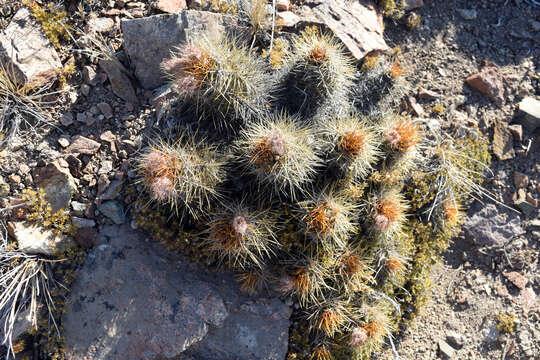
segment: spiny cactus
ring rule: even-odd
[[[238,40],[225,39],[208,41],[203,37],[180,48],[177,54],[162,65],[171,76],[180,103],[195,104],[199,119],[186,127],[200,127],[202,132],[211,133],[216,130],[205,121],[206,117],[217,119],[221,125],[231,124],[235,131],[222,132],[203,142],[184,136],[173,145],[153,145],[139,157],[140,185],[158,206],[143,214],[160,213],[155,219],[167,219],[167,229],[183,226],[169,237],[157,234],[171,249],[178,245],[195,259],[234,270],[242,291],[252,294],[270,288],[282,297],[291,296],[298,302],[289,350],[297,359],[366,359],[391,339],[391,334],[425,301],[429,268],[459,229],[462,205],[472,193],[484,193],[479,184],[487,152],[479,137],[454,140],[428,122],[398,114],[392,109],[406,89],[394,54],[388,61],[381,56],[369,67],[354,64],[335,39],[316,30],[308,29],[293,40],[291,53],[285,55],[285,64],[273,73],[253,50]],[[168,203],[183,209],[193,218],[188,227],[171,212]],[[146,225],[155,217],[142,218]],[[278,82],[286,86],[280,90],[275,87]],[[160,228],[163,221],[148,228]]]
[[[148,194],[150,200],[162,204],[167,204],[177,212],[181,214],[188,213],[196,218],[203,209],[208,209],[211,201],[219,197],[218,185],[225,180],[224,163],[216,152],[216,148],[196,139],[195,135],[183,133],[174,144],[170,145],[165,142],[160,142],[153,145],[139,157],[137,164],[141,177],[140,182]]]
[[[343,116],[338,115],[331,119],[327,119],[320,125],[325,151],[330,162],[336,165],[342,174],[350,176],[352,179],[363,180],[373,169],[382,154],[378,149],[379,141],[375,129],[368,125],[367,121],[361,119],[356,113],[350,113]]]
[[[173,87],[179,97],[193,104],[201,119],[208,117],[212,118],[221,127],[231,128],[239,120],[248,120],[266,106],[270,99],[275,83],[263,61],[252,52],[240,44],[238,40],[224,36],[214,38],[199,37],[182,46],[174,52],[172,57],[162,63],[162,69],[171,78]]]
[[[343,45],[330,35],[315,28],[309,28],[298,37],[294,39],[292,52],[288,56],[284,68],[285,74],[284,78],[289,89],[295,89],[300,91],[291,93],[302,102],[296,105],[301,109],[305,107],[308,113],[318,106],[324,103],[333,108],[344,104],[352,88],[355,69],[351,58],[345,54]]]
[[[305,191],[306,187],[314,178],[321,160],[316,148],[315,140],[310,129],[304,125],[299,124],[298,120],[282,112],[277,114],[271,114],[264,116],[260,119],[249,124],[240,132],[240,139],[236,142],[237,158],[247,172],[253,174],[262,185],[268,185],[270,191],[277,195],[281,194],[294,198],[299,194]]]
[[[247,265],[251,265],[261,268],[265,260],[274,252],[278,245],[275,233],[276,224],[274,219],[275,217],[268,209],[260,210],[253,210],[242,203],[235,203],[216,212],[210,213],[210,220],[208,220],[208,224],[206,244],[212,253],[214,253],[219,262],[224,262],[233,267],[238,267],[244,269]]]

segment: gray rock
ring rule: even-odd
[[[66,152],[74,154],[82,154],[91,155],[97,152],[100,148],[101,144],[95,141],[80,135],[78,135],[73,138],[71,145],[67,149],[66,147]]]
[[[74,179],[69,170],[68,165],[65,161],[55,161],[39,169],[36,179],[37,184],[45,193],[45,198],[51,206],[54,213],[63,209],[69,209],[70,202],[73,195],[77,190],[77,186]]]
[[[404,10],[408,11],[418,8],[425,6],[423,0],[402,0]]]
[[[477,11],[473,9],[457,9],[457,11],[461,16],[463,19],[468,20],[473,20],[477,18]]]
[[[83,71],[82,71],[84,82],[89,85],[96,86],[99,82],[99,80],[95,71],[93,67],[87,65],[83,67]]]
[[[114,61],[110,59],[104,59],[99,61],[100,67],[105,71],[110,82],[113,93],[125,101],[131,103],[135,105],[139,102],[136,94],[130,79],[125,68],[117,61]]]
[[[169,253],[157,243],[145,241],[143,235],[124,226],[108,226],[103,229],[99,245],[90,251],[86,261],[79,273],[67,303],[67,310],[62,319],[66,341],[66,358],[71,360],[89,358],[94,360],[153,359],[173,358],[253,360],[257,359],[282,360],[286,356],[290,309],[278,299],[250,298],[240,295],[232,276],[225,274],[209,274],[177,255]]]
[[[479,212],[468,218],[463,227],[467,235],[480,245],[499,245],[505,243],[513,237],[521,235],[525,232],[521,226],[521,222],[517,214],[505,214],[499,211],[496,205],[488,204],[482,208]]]
[[[118,202],[113,200],[109,200],[104,202],[97,207],[100,212],[105,216],[113,221],[114,223],[119,225],[125,223],[125,215],[123,205]]]
[[[530,218],[536,211],[536,207],[524,198],[519,198],[514,201],[514,205],[517,206],[524,215]]]
[[[114,28],[115,24],[113,19],[109,18],[101,17],[97,17],[99,18],[91,18],[88,20],[87,31],[97,33],[103,33],[111,31]]]
[[[113,111],[111,107],[108,103],[102,102],[103,103],[98,103],[97,106],[102,114],[106,117],[105,118],[109,119],[113,117]]]
[[[68,126],[72,124],[73,124],[73,115],[71,111],[67,112],[60,117],[60,123],[64,126]]]
[[[484,342],[489,343],[495,343],[498,341],[499,337],[499,331],[497,328],[496,324],[490,321],[489,320],[481,331],[482,338]]]
[[[378,13],[374,2],[370,0],[355,1],[335,0],[307,0],[302,2],[302,6],[296,13],[301,19],[301,23],[319,24],[327,26],[345,45],[355,58],[359,60],[371,52],[383,51],[387,51],[389,48],[383,37],[384,25],[382,14]]]
[[[171,50],[187,41],[187,39],[203,32],[207,36],[215,36],[221,34],[227,29],[231,30],[236,28],[237,18],[232,16],[202,11],[187,10],[177,14],[158,15],[137,19],[122,20],[121,25],[124,36],[124,46],[126,53],[129,57],[136,77],[144,88],[149,89],[157,88],[164,83],[166,79],[161,72],[160,65],[163,60],[169,57]]]
[[[119,195],[121,190],[122,190],[123,182],[122,180],[113,180],[106,189],[99,197],[100,200],[110,200],[114,199]]]
[[[26,310],[22,311],[17,315],[13,328],[11,335],[11,341],[14,343],[21,335],[30,331],[32,327],[32,320],[30,308]],[[4,339],[5,333],[4,335],[3,327],[0,327],[0,338]]]
[[[73,226],[77,229],[93,227],[96,225],[95,221],[91,219],[89,219],[78,217],[73,216],[71,219]]]
[[[443,340],[439,340],[438,343],[438,347],[441,354],[443,358],[447,359],[451,359],[453,358],[455,354],[455,350]]]
[[[61,137],[58,139],[58,143],[64,148],[67,148],[68,147],[70,143],[68,139],[65,137]]]
[[[523,123],[528,132],[533,132],[536,128],[540,127],[540,101],[536,99],[531,97],[527,97],[522,100],[519,104],[519,109],[522,114],[523,112]]]
[[[35,254],[54,255],[74,245],[73,239],[63,234],[57,234],[50,229],[46,229],[34,223],[20,222],[10,222],[8,225],[8,232],[17,242],[19,250],[29,254]]]
[[[14,16],[2,35],[0,33],[0,60],[9,71],[13,71],[15,78],[19,83],[34,86],[39,86],[51,82],[57,78],[57,70],[63,68],[56,50],[52,46],[40,25],[36,23],[30,14],[29,10],[25,7],[21,7]]]

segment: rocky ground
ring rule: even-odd
[[[182,23],[184,27],[217,31],[239,25],[225,15],[208,14],[171,17],[159,33],[145,16],[181,10],[185,1],[158,1],[154,2],[114,1],[65,1],[71,35],[60,39],[59,49],[45,42],[38,26],[23,22],[16,26],[35,34],[35,45],[47,52],[47,65],[36,61],[35,68],[64,67],[69,87],[46,98],[53,103],[41,105],[53,123],[23,133],[0,151],[0,212],[15,222],[25,215],[17,210],[18,198],[25,189],[44,188],[54,209],[68,207],[76,232],[75,241],[90,252],[72,294],[64,321],[72,359],[81,359],[91,347],[95,358],[112,359],[110,349],[121,353],[149,336],[141,332],[121,341],[114,335],[138,320],[136,312],[141,305],[135,300],[116,329],[111,318],[95,316],[121,307],[118,296],[135,297],[130,282],[147,277],[155,279],[157,288],[136,290],[167,294],[154,299],[154,318],[145,320],[158,331],[145,358],[179,356],[178,348],[162,354],[169,344],[185,340],[187,358],[216,359],[217,350],[235,351],[246,349],[238,358],[284,359],[289,305],[273,299],[234,298],[235,285],[231,278],[215,279],[183,263],[184,259],[146,256],[157,251],[151,247],[133,248],[125,239],[146,244],[147,240],[132,231],[136,226],[130,212],[137,196],[127,190],[135,175],[129,162],[144,143],[155,134],[161,102],[155,100],[160,91],[152,91],[163,83],[152,56],[165,57],[170,45],[185,36],[184,31],[166,32]],[[478,127],[492,142],[493,163],[485,187],[493,196],[472,202],[462,233],[444,255],[444,261],[434,269],[433,298],[411,326],[396,338],[398,352],[403,359],[453,358],[458,359],[536,359],[540,351],[540,277],[539,266],[540,236],[540,123],[539,106],[540,8],[531,1],[426,1],[407,14],[405,20],[415,14],[421,17],[419,26],[409,31],[402,21],[387,19],[384,37],[376,16],[367,11],[363,19],[373,19],[361,26],[349,18],[350,26],[330,26],[358,59],[373,50],[401,47],[401,65],[412,88],[407,104],[417,116],[434,118],[448,128]],[[188,303],[170,304],[179,280],[169,275],[172,270],[185,273],[186,299],[199,296],[202,288],[208,296],[201,301],[200,312],[184,320],[191,327],[178,334],[155,325],[190,311],[177,311]],[[279,18],[284,31],[317,15],[297,5],[289,11],[280,11]],[[8,26],[21,6],[19,1],[8,1],[1,5],[0,30],[16,31]],[[209,325],[217,324],[231,331],[245,331],[226,344],[220,343],[223,334],[207,334]],[[95,343],[80,317],[91,323],[100,323],[109,336]],[[70,245],[71,238],[58,237],[53,244],[45,237],[37,252]],[[26,68],[25,81],[47,77],[51,74]],[[138,270],[112,260],[126,258],[137,259],[142,266]],[[110,277],[112,292],[91,285],[105,281],[111,268],[115,276]],[[32,229],[11,227],[11,234],[21,237]],[[269,333],[281,340],[275,344],[267,344]],[[395,358],[390,349],[379,358]],[[93,297],[102,299],[103,308],[94,304]],[[146,272],[144,266],[158,270]],[[334,12],[344,11],[335,5]],[[66,70],[73,64],[74,72]]]

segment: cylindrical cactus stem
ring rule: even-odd
[[[215,147],[206,144],[204,140],[196,140],[195,136],[184,132],[175,144],[168,144],[164,142],[158,142],[150,147],[137,158],[137,166],[141,176],[139,182],[145,189],[151,200],[161,204],[168,204],[180,215],[189,214],[196,218],[206,209],[210,208],[210,202],[219,198],[218,186],[225,180],[224,162],[220,160],[220,156]]]
[[[248,124],[241,132],[241,137],[236,143],[237,158],[247,173],[253,174],[263,186],[269,187],[272,194],[289,196],[293,198],[299,193],[304,192],[305,188],[313,179],[321,160],[318,154],[311,131],[307,127],[296,124],[296,119],[292,118],[284,113],[263,116],[259,121]]]
[[[338,333],[342,332],[352,320],[351,316],[350,303],[346,298],[333,298],[312,305],[307,311],[309,314],[308,318],[311,330],[322,331],[327,337],[333,337]]]
[[[396,187],[395,188],[384,189],[380,192],[371,196],[368,205],[367,225],[370,232],[377,240],[383,240],[380,245],[382,252],[394,247],[395,240],[402,232],[402,228],[406,219],[406,212],[408,207],[403,196]]]
[[[382,154],[378,149],[378,141],[375,130],[370,127],[355,112],[340,116],[336,116],[328,121],[326,119],[320,126],[323,143],[323,148],[327,154],[329,162],[336,165],[342,174],[349,176],[353,180],[363,180],[373,169],[373,167]]]
[[[422,135],[418,125],[409,119],[396,116],[391,116],[383,121],[380,132],[383,140],[383,150],[387,153],[380,172],[377,177],[378,181],[386,184],[399,182],[408,176],[409,172],[418,161],[421,155],[420,146]]]
[[[272,255],[279,245],[275,232],[276,228],[275,217],[270,209],[253,210],[242,201],[225,207],[210,215],[208,224],[206,244],[215,257],[220,263],[224,263],[231,267],[243,269],[252,267],[261,269],[268,257]]]
[[[331,251],[335,249],[342,249],[347,245],[347,240],[356,230],[356,225],[355,218],[357,207],[355,204],[349,201],[339,192],[332,189],[325,189],[320,193],[312,196],[307,200],[299,203],[297,211],[303,233],[314,241],[316,245]]]
[[[288,67],[290,74],[297,82],[296,86],[302,90],[306,94],[315,98],[316,102],[326,101],[332,103],[339,103],[346,98],[352,89],[355,69],[351,58],[346,55],[344,48],[334,37],[315,28],[309,28],[304,31],[294,40],[292,53],[288,61]]]
[[[173,88],[180,98],[194,104],[200,119],[212,118],[219,127],[232,128],[236,118],[245,121],[265,110],[275,88],[275,83],[266,64],[252,51],[233,38],[228,38],[223,35],[216,38],[199,37],[180,47],[171,57],[162,63],[162,69],[171,79]]]

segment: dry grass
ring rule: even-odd
[[[43,100],[46,98],[53,99],[63,91],[52,91],[52,82],[39,87],[31,87],[21,84],[16,80],[15,71],[12,65],[0,62],[0,147],[5,147],[10,148],[18,138],[28,132],[35,134],[40,125],[52,125],[53,123],[50,113],[51,108],[56,104],[56,100]]]
[[[43,304],[48,312],[50,321],[59,333],[59,329],[53,316],[54,303],[50,291],[51,287],[57,285],[52,275],[50,264],[56,261],[43,259],[36,255],[29,255],[15,249],[7,240],[7,234],[5,230],[0,235],[0,321],[3,328],[3,338],[0,343],[8,348],[6,359],[15,354],[13,346],[13,335],[19,315],[27,310],[33,328],[37,328],[38,322],[38,316]]]

